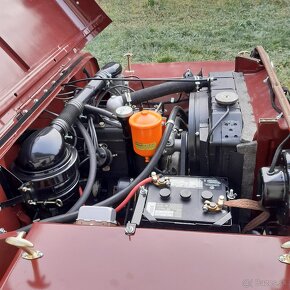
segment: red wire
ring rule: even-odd
[[[140,187],[148,183],[152,182],[152,177],[148,177],[150,178],[147,178],[138,183],[129,193],[125,199],[115,208],[116,212],[118,212],[122,210],[127,204],[130,200],[135,194]]]
[[[79,195],[82,196],[83,195],[83,191],[80,185],[79,188]]]

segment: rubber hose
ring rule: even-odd
[[[97,170],[97,165],[95,148],[92,141],[90,136],[85,128],[82,123],[78,120],[74,123],[76,124],[84,139],[85,143],[86,144],[89,156],[89,173],[85,188],[84,188],[82,196],[78,199],[78,200],[68,212],[69,213],[73,212],[79,209],[86,201],[91,193],[95,181]]]
[[[70,128],[75,121],[78,116],[83,112],[84,106],[90,99],[94,97],[97,92],[102,90],[106,85],[106,81],[101,79],[105,78],[118,75],[122,69],[121,65],[117,64],[118,63],[111,62],[95,74],[95,78],[101,78],[100,80],[93,79],[89,81],[89,83],[71,100],[67,104],[62,111],[59,116],[52,121],[52,125],[59,131],[62,131],[65,135],[70,129]]]
[[[154,169],[163,153],[172,130],[174,126],[174,121],[176,117],[178,112],[182,112],[183,110],[180,106],[175,106],[172,110],[167,123],[166,128],[164,132],[161,140],[157,149],[155,153],[152,157],[150,161],[145,168],[134,180],[129,186],[122,190],[117,193],[111,197],[105,200],[98,203],[97,205],[100,206],[111,206],[118,202],[126,197],[129,192],[141,181],[150,175],[150,174]],[[173,122],[169,121],[172,120]]]
[[[96,107],[89,105],[85,105],[84,108],[86,112],[88,112],[101,115],[104,116],[106,116],[112,119],[117,120],[118,120],[117,118],[114,114],[107,110]]]
[[[290,137],[290,135],[289,133],[286,137],[280,144],[276,149],[275,154],[274,152],[274,156],[272,160],[270,168],[268,172],[268,174],[272,174],[275,173],[275,167],[282,150],[284,145],[285,145]]]
[[[157,98],[168,95],[176,93],[185,92],[189,92],[193,91],[196,87],[196,84],[193,82],[166,82],[161,84],[150,87],[136,91],[131,93],[132,104],[137,104]],[[124,103],[127,103],[126,99],[124,99]]]
[[[102,119],[104,122],[105,123],[109,125],[114,127],[122,129],[120,128],[122,128],[122,124],[121,126],[120,122],[115,121],[111,121],[111,120],[106,118],[102,118]]]
[[[164,133],[157,149],[150,161],[145,168],[134,180],[129,186],[122,190],[117,193],[111,197],[96,204],[98,206],[112,206],[126,197],[131,190],[140,182],[147,177],[153,171],[159,160],[164,150],[170,136],[172,130],[174,126],[174,122],[178,113],[182,116],[186,116],[184,111],[180,106],[175,106],[172,110],[168,119]],[[76,220],[78,214],[78,210],[74,212],[69,212],[65,214],[52,217],[39,221],[41,222],[69,223]],[[17,230],[18,231],[27,231],[31,228],[31,224],[27,226]]]

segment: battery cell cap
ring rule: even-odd
[[[202,199],[205,200],[211,200],[213,197],[213,193],[210,191],[206,190],[202,192],[201,195]]]
[[[162,188],[164,189],[161,189],[159,193],[161,198],[161,199],[165,200],[169,198],[171,193],[170,189],[166,188]]]
[[[180,195],[183,200],[189,200],[191,196],[191,191],[188,189],[184,189],[180,191]]]

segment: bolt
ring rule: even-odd
[[[0,234],[6,233],[7,232],[4,228],[0,228]]]
[[[105,127],[105,123],[103,122],[99,122],[99,126],[101,127]]]
[[[46,89],[44,89],[43,92],[46,93],[49,91]]]
[[[127,52],[129,53],[124,54],[124,57],[127,57],[127,68],[129,69],[126,69],[130,72],[132,72],[131,67],[131,58],[133,55],[134,54]]]
[[[125,229],[125,233],[128,235],[133,235],[135,231],[135,229],[133,225],[127,225]]]
[[[140,189],[140,194],[142,195],[146,195],[147,191],[143,185]]]
[[[24,115],[28,113],[28,110],[26,109],[22,111],[23,116]]]
[[[230,190],[227,195],[227,198],[230,200],[232,200],[236,198],[237,194],[235,193],[234,193],[233,189],[230,189]]]
[[[20,189],[24,192],[30,192],[31,190],[31,188],[24,186]]]

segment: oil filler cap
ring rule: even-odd
[[[184,189],[180,191],[180,195],[183,200],[189,200],[191,197],[191,191],[187,189]]]
[[[164,189],[161,189],[159,193],[161,198],[162,199],[164,200],[169,199],[171,193],[170,189],[166,188],[162,188]]]

